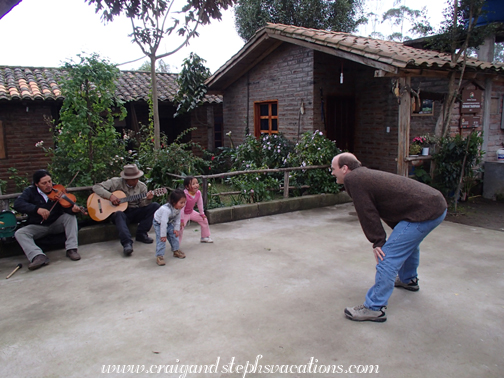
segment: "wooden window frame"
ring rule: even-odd
[[[254,134],[256,138],[260,138],[261,134],[266,134],[270,135],[274,134],[278,134],[279,125],[278,118],[279,109],[278,106],[278,100],[268,100],[264,101],[254,101]],[[268,116],[261,116],[260,111],[261,105],[268,105]],[[261,120],[267,119],[269,127],[267,131],[261,131]],[[272,130],[272,120],[276,119],[277,130]],[[276,105],[276,115],[272,115],[272,105]]]

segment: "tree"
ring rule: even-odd
[[[175,69],[170,64],[166,64],[161,58],[157,63],[157,65],[156,72],[167,73],[172,73]],[[149,61],[145,61],[137,70],[138,71],[150,71],[150,67],[151,65]]]
[[[483,13],[482,9],[486,0],[453,0],[445,10],[444,13],[445,19],[442,24],[438,34],[433,39],[431,43],[431,47],[440,51],[448,51],[451,55],[451,64],[456,68],[449,73],[448,94],[443,107],[443,123],[440,133],[442,137],[447,137],[451,120],[451,116],[454,104],[458,97],[462,83],[470,47],[476,47],[481,45],[487,35],[492,32],[494,25],[475,28],[476,23],[478,19]]]
[[[131,20],[133,32],[131,35],[134,41],[141,49],[144,55],[150,58],[151,86],[154,128],[155,149],[160,149],[160,129],[156,71],[156,60],[173,54],[189,43],[190,38],[198,36],[197,27],[201,24],[209,24],[211,19],[222,19],[221,9],[226,9],[238,0],[190,0],[180,9],[174,9],[175,0],[85,0],[90,4],[96,4],[96,12],[102,12],[102,21],[111,21],[117,16],[124,13]],[[158,54],[158,50],[161,42],[165,36],[171,36],[175,45],[171,51]],[[183,40],[172,38],[177,35]]]
[[[199,57],[197,54],[191,53],[189,58],[184,59],[183,68],[179,76],[177,77],[178,91],[175,97],[175,100],[178,104],[177,110],[174,117],[188,112],[200,106],[207,92],[207,87],[204,81],[210,77],[210,70],[204,66],[205,60]]]
[[[254,35],[256,31],[265,26],[267,22],[284,24],[310,28],[348,32],[354,32],[360,24],[367,21],[362,15],[363,0],[252,0],[239,0],[238,4],[235,8],[235,25],[238,33],[243,40],[247,41]]]
[[[99,59],[98,55],[94,54],[88,57],[78,55],[80,59],[79,63],[68,62],[63,66],[66,76],[60,82],[64,99],[60,114],[60,122],[55,126],[54,135],[54,148],[51,169],[59,181],[68,183],[75,173],[80,172],[74,185],[78,183],[81,186],[91,185],[108,177],[112,173],[117,173],[124,164],[124,156],[126,152],[120,134],[116,132],[114,125],[114,117],[121,119],[126,118],[126,110],[119,99],[115,98],[116,81],[119,75],[119,70],[107,61]]]
[[[382,23],[388,21],[394,26],[400,26],[400,31],[391,34],[388,38],[389,40],[393,40],[401,42],[411,39],[411,37],[404,34],[404,29],[407,24],[411,26],[408,31],[414,35],[423,37],[431,33],[433,30],[427,18],[427,14],[426,7],[424,7],[420,10],[416,10],[402,5],[397,8],[392,8],[385,12],[383,15]]]

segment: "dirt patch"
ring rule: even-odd
[[[498,202],[483,198],[479,196],[470,198],[468,201],[459,203],[457,207],[457,214],[451,205],[445,220],[451,222],[501,231],[504,231],[504,202]]]

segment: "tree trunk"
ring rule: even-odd
[[[154,132],[154,146],[155,150],[160,150],[160,128],[159,113],[158,104],[157,81],[156,72],[155,70],[156,58],[155,54],[151,54],[150,58],[151,60],[151,82],[153,114]]]

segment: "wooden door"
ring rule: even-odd
[[[342,150],[353,152],[354,148],[355,126],[355,101],[354,97],[350,97],[328,96],[327,101],[327,116],[326,131],[327,137],[331,140],[335,140],[338,148]]]

